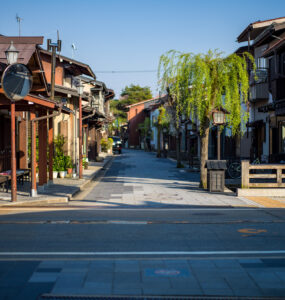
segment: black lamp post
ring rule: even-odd
[[[230,113],[228,111],[222,108],[218,109],[214,109],[212,112],[213,122],[213,124],[217,126],[217,159],[220,160],[221,158],[221,151],[220,134],[220,126],[225,124],[226,122],[225,115]]]

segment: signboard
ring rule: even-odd
[[[21,64],[12,64],[7,67],[4,71],[2,77],[1,84],[2,82],[2,87],[6,96],[6,97],[12,101],[18,101],[26,97],[30,91],[32,86],[32,76],[29,70],[25,65]]]

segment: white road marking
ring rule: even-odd
[[[127,252],[0,252],[0,256],[38,256],[42,255],[53,256],[108,256],[114,256],[137,255],[143,255],[147,256],[152,255],[194,255],[192,256],[199,255],[207,255],[205,256],[212,255],[248,255],[271,254],[285,254],[285,250],[278,250],[260,251],[255,251],[149,251]]]

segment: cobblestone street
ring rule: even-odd
[[[115,157],[112,165],[98,185],[88,194],[84,196],[84,202],[93,203],[100,206],[117,207],[161,207],[159,208],[202,206],[200,207],[227,206],[225,207],[240,206],[244,207],[256,205],[258,204],[244,198],[238,198],[230,190],[226,193],[209,193],[199,188],[199,173],[189,172],[185,169],[177,169],[176,164],[173,160],[162,158],[156,158],[155,153],[151,153],[137,150],[124,150],[123,154]]]

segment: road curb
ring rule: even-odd
[[[112,162],[114,158],[114,156],[110,156],[104,163],[102,167],[93,173],[93,175],[83,183],[82,184],[79,188],[78,186],[78,190],[73,192],[71,195],[70,193],[68,199],[69,201],[86,187],[89,183],[95,179],[102,170],[103,169],[108,165],[108,163]]]
[[[27,206],[37,206],[47,204],[57,204],[68,203],[68,197],[54,197],[56,198],[48,199],[41,199],[28,201],[23,201],[11,202],[3,204],[0,204],[0,207],[15,207],[22,206],[20,207]]]
[[[0,207],[15,207],[22,206],[20,207],[26,206],[30,207],[31,206],[38,206],[52,204],[60,204],[67,203],[77,194],[84,189],[84,187],[97,177],[101,170],[105,168],[110,162],[111,164],[115,156],[109,156],[100,168],[92,174],[90,178],[85,180],[73,193],[67,194],[63,196],[54,197],[46,198],[43,195],[43,199],[32,200],[28,201],[23,201],[11,202],[0,204]],[[45,196],[49,197],[48,195]]]

